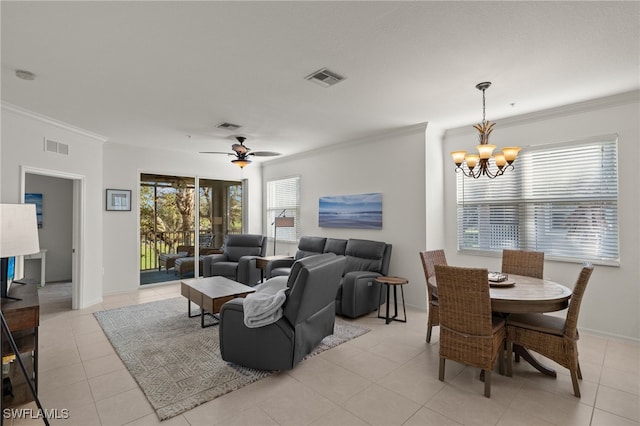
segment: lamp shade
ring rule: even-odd
[[[275,219],[275,226],[278,227],[293,227],[294,225],[294,217],[278,217],[276,218]]]
[[[38,233],[36,213],[36,206],[33,204],[0,204],[0,258],[5,258],[36,253],[40,251]]]

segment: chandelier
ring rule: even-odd
[[[482,100],[483,111],[482,122],[473,126],[479,133],[479,140],[480,144],[476,146],[479,154],[468,154],[463,150],[451,152],[452,159],[456,165],[455,173],[462,172],[466,177],[471,177],[476,179],[484,175],[491,179],[502,175],[508,169],[514,170],[513,164],[521,148],[519,147],[505,147],[499,153],[493,154],[496,145],[489,144],[489,136],[492,132],[495,124],[485,119],[485,92],[490,86],[492,82],[483,82],[476,85],[477,89],[482,91]],[[490,161],[492,158],[496,168],[492,171]],[[464,161],[468,170],[461,168]]]

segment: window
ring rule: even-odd
[[[605,264],[619,264],[618,225],[618,202],[617,135],[608,135],[569,143],[535,146],[522,151],[515,164],[516,168],[493,180],[484,178],[470,179],[459,174],[457,178],[457,202],[458,250],[465,252],[499,252],[503,249],[515,249],[545,251],[545,257],[561,260],[585,260]]]
[[[300,236],[299,233],[299,214],[300,204],[299,200],[300,186],[300,176],[271,180],[267,181],[267,236],[273,238],[274,234],[274,225],[275,218],[285,216],[294,218],[294,227],[279,227],[277,231],[277,241],[283,241],[296,242]]]

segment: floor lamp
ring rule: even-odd
[[[280,227],[294,227],[294,217],[288,217],[284,216],[282,217],[276,217],[274,221],[274,257],[276,254],[277,229]]]
[[[36,253],[40,252],[35,204],[0,204],[0,245],[1,273],[3,304],[9,299],[21,300],[8,296],[7,260],[11,257]],[[0,316],[3,339],[5,335],[12,351],[15,355],[29,389],[41,414],[45,412],[39,399],[34,385],[20,355],[19,349],[1,309]],[[3,398],[7,389],[11,395],[11,382],[8,376],[2,379],[2,394]],[[46,426],[50,426],[46,415],[41,418]],[[3,341],[3,356],[5,350]],[[0,420],[2,424],[3,415]]]

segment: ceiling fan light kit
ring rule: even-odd
[[[520,147],[504,147],[500,153],[492,154],[497,145],[489,144],[489,137],[493,130],[495,123],[485,120],[485,92],[490,86],[492,82],[481,82],[476,85],[477,89],[482,91],[483,95],[483,115],[482,122],[473,126],[479,133],[479,140],[480,144],[476,146],[479,154],[468,154],[463,150],[451,152],[452,159],[456,166],[456,173],[461,172],[466,176],[476,179],[482,176],[486,176],[491,179],[502,175],[507,170],[512,170],[516,168],[512,165],[521,149]],[[491,158],[498,170],[491,170],[490,163]],[[466,164],[467,170],[462,168],[462,163]],[[479,165],[478,169],[475,168]]]

